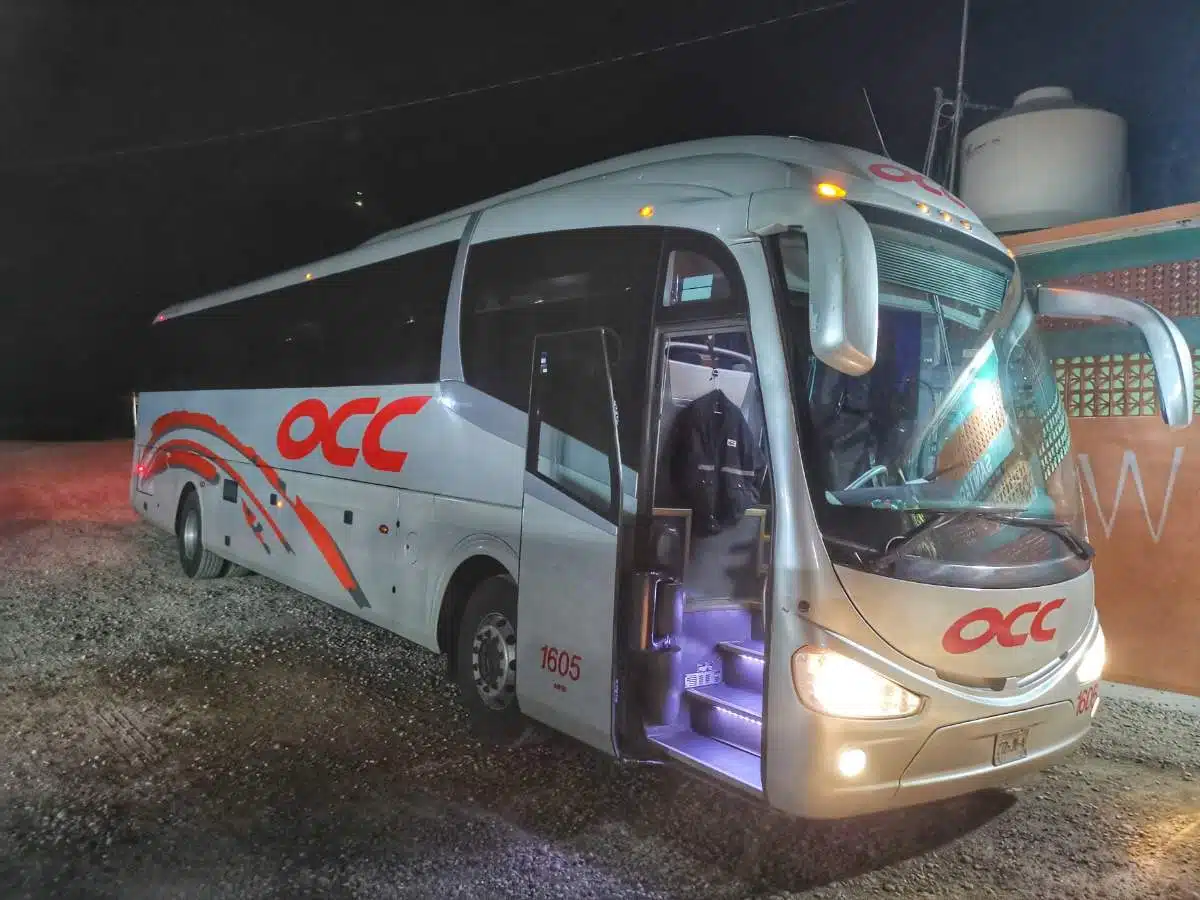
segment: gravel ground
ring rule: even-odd
[[[664,768],[624,767],[557,737],[511,753],[483,749],[470,738],[438,659],[396,637],[259,577],[193,583],[180,576],[171,539],[129,519],[123,494],[128,445],[68,449],[0,446],[0,897],[553,897],[928,897],[1200,898],[1200,719],[1153,705],[1107,700],[1086,748],[1069,761],[1008,792],[985,793],[932,807],[831,825],[797,823]],[[52,478],[61,500],[19,507],[18,495],[44,496],[38,479]]]

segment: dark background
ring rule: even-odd
[[[228,140],[202,139],[452,92],[643,50],[822,5],[820,0],[628,0],[603,4],[473,2],[413,4],[343,0],[335,4],[158,0],[0,0],[0,106],[5,140],[0,148],[0,438],[61,439],[126,435],[138,345],[154,312],[169,304],[345,249],[373,234],[604,157],[671,141],[737,133],[783,133],[878,147],[860,90],[867,87],[893,157],[921,165],[936,85],[953,88],[958,46],[960,0],[859,0],[849,6],[603,66],[423,105]],[[1069,85],[1081,101],[1117,112],[1129,120],[1135,210],[1200,199],[1200,3],[1193,0],[974,0],[966,84],[973,99],[1002,106],[1027,87]],[[169,144],[151,152],[118,151]]]

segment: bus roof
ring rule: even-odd
[[[615,157],[568,171],[410,225],[387,231],[367,241],[367,245],[406,235],[443,222],[466,216],[509,202],[634,170],[656,167],[656,182],[671,181],[670,163],[691,164],[706,157],[742,156],[800,165],[844,165],[846,161],[833,158],[831,152],[840,149],[837,145],[821,144],[802,137],[756,136],[736,136],[696,140],[660,146]],[[687,179],[692,182],[696,175],[694,166],[687,165]],[[719,170],[714,166],[714,175],[719,183]]]
[[[1002,247],[963,204],[936,185],[888,159],[859,149],[796,137],[766,136],[734,136],[691,141],[656,147],[594,163],[381,234],[341,254],[170,307],[159,314],[158,321],[260,294],[296,283],[391,257],[435,243],[460,239],[470,215],[500,206],[568,190],[576,193],[594,181],[597,195],[646,173],[655,185],[691,186],[730,196],[745,194],[749,182],[753,191],[783,186],[780,173],[798,166],[815,172],[838,173],[861,179],[910,209],[938,196],[953,203],[954,214],[970,221],[978,237]],[[741,159],[745,166],[732,167],[729,161]]]

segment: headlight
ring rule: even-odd
[[[793,681],[798,695],[804,704],[815,711],[836,717],[853,718],[894,718],[912,715],[919,710],[922,702],[920,697],[858,662],[833,651],[804,646],[792,658]]]
[[[1086,650],[1078,667],[1077,672],[1078,680],[1082,683],[1095,681],[1101,678],[1106,660],[1106,643],[1102,629],[1100,629],[1090,647]]]

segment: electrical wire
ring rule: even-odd
[[[458,99],[596,69],[718,40],[853,5],[859,0],[832,0],[820,5],[702,35],[561,68],[428,96],[296,121],[219,133],[200,138],[139,145],[91,154],[22,163],[0,163],[0,171],[14,171],[56,168],[117,160],[129,157],[193,148],[261,137],[291,130],[319,126]]]

